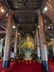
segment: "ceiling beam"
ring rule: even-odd
[[[52,41],[48,43],[47,46],[54,45],[54,41]]]
[[[7,0],[3,0],[3,1],[7,7],[9,11],[10,10],[11,10],[10,6]]]
[[[30,12],[28,13],[32,12],[30,13],[34,12],[37,13],[39,11],[34,9],[35,10],[29,9],[30,10],[21,9],[17,10],[19,9],[16,10],[12,10],[13,14],[15,11],[16,13],[25,12]]]
[[[51,14],[48,13],[50,12],[46,12],[45,14],[52,22],[53,18],[51,15]]]
[[[43,10],[46,4],[46,1],[49,1],[47,0],[42,0],[40,11],[43,12]]]
[[[0,34],[5,34],[7,32],[5,31],[0,31]]]
[[[1,26],[5,31],[6,29],[2,24]]]
[[[17,12],[38,12],[39,9],[33,8],[25,8],[27,9],[21,8],[15,8],[11,10],[12,13]]]
[[[48,23],[50,24],[46,23],[45,24],[45,25],[54,26],[54,23]]]
[[[19,22],[16,24],[20,25],[18,24],[30,24],[37,25],[37,23],[35,22]]]
[[[47,31],[45,32],[47,37],[52,38],[54,38],[54,31]]]
[[[36,29],[19,29],[22,31],[34,31]]]

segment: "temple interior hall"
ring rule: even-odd
[[[0,0],[0,72],[54,72],[54,0]]]

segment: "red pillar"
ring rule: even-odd
[[[43,16],[40,11],[39,13],[38,11],[38,18],[39,30],[39,35],[41,48],[41,53],[42,65],[44,71],[47,72],[48,72],[48,62],[47,49],[46,41],[44,29],[44,23]]]
[[[9,56],[10,58],[10,53],[11,41],[12,29],[12,24],[13,26],[12,19],[12,14],[10,13],[9,12],[7,22],[6,35],[5,43],[4,54],[3,64],[3,68],[8,68],[10,65]]]
[[[14,50],[14,58],[15,60],[17,56],[18,44],[18,28],[16,27],[15,35],[15,39]]]
[[[37,50],[37,56],[39,60],[40,58],[40,43],[39,38],[38,27],[36,30],[36,38]]]
[[[54,62],[54,45],[52,45],[52,58]]]

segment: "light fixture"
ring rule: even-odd
[[[18,34],[19,36],[19,33]]]
[[[8,12],[6,15],[7,18],[8,14]]]
[[[48,29],[50,29],[50,26],[48,26]]]
[[[34,47],[34,44],[33,45]]]
[[[38,27],[39,28],[40,28],[39,24]]]
[[[13,26],[13,29],[17,28],[15,27],[17,26]]]
[[[44,11],[47,11],[49,9],[46,7],[45,6]]]
[[[1,12],[4,13],[5,12],[4,9],[1,9]]]
[[[51,42],[52,40],[53,42],[54,38],[51,38]]]

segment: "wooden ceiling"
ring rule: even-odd
[[[5,18],[8,10],[5,4],[1,1],[0,2],[0,22],[2,22],[6,20],[6,18]],[[1,11],[1,9],[4,9],[4,12]]]
[[[13,11],[13,15],[16,22],[17,23],[22,23],[20,22],[21,20],[23,24],[25,20],[26,24],[27,22],[30,23],[28,22],[33,21],[35,24],[35,20],[37,23],[36,18],[37,20],[37,13],[36,12],[39,8],[40,10],[42,5],[42,9],[46,6],[48,7],[48,9],[46,13],[44,14],[51,20],[52,20],[53,23],[54,19],[54,0],[46,0],[48,1],[44,0],[0,0],[0,7],[4,8],[5,9],[5,13],[0,13],[0,21],[1,19],[4,20],[8,10],[9,10]],[[45,4],[45,2],[46,2],[46,3]],[[42,3],[43,3],[44,4],[42,4]],[[17,19],[18,19],[18,20],[17,21]]]
[[[34,19],[36,16],[37,13],[36,13],[36,10],[40,9],[41,8],[42,2],[43,1],[43,4],[45,0],[0,0],[0,8],[4,8],[5,9],[5,12],[3,13],[0,12],[0,20],[2,19],[3,20],[5,17],[8,11],[9,10],[13,11],[14,12],[15,18],[17,18],[16,15],[19,15],[18,18],[19,20],[21,20],[19,19],[21,17],[21,18],[23,18],[23,16],[24,16],[25,19],[28,19],[28,20],[31,19],[31,17]],[[50,20],[54,21],[54,0],[51,1],[51,0],[47,0],[45,6],[47,6],[48,8],[47,12],[45,14],[48,18],[50,18]],[[29,15],[31,16],[30,18],[29,17],[25,17],[24,14],[27,16],[28,15],[29,16]],[[20,16],[20,14],[22,15]],[[31,13],[31,14],[30,14]],[[23,16],[22,16],[23,15]],[[19,16],[20,16],[20,17]],[[22,17],[21,16],[22,16]],[[35,17],[34,17],[35,16]],[[34,17],[34,18],[33,17]],[[3,19],[2,18],[3,18]],[[25,21],[25,20],[24,21]]]
[[[15,12],[14,13],[13,16],[16,23],[19,24],[27,24],[30,23],[28,24],[32,23],[30,24],[34,23],[32,24],[37,23],[37,14],[35,10],[38,10],[40,8],[41,4],[41,0],[8,0],[8,4],[11,10]]]
[[[41,0],[7,0],[7,1],[9,5],[12,10],[34,10],[35,8],[35,10],[39,9],[41,4]]]
[[[49,21],[51,20],[51,23],[50,24],[52,24],[54,22],[54,0],[47,0],[47,1],[46,0],[0,0],[0,8],[3,8],[5,11],[4,13],[0,12],[0,27],[2,25],[4,26],[3,29],[6,26],[6,21],[7,21],[7,14],[9,10],[13,13],[13,18],[16,24],[19,24],[19,27],[22,30],[23,29],[25,30],[26,29],[26,30],[31,30],[32,32],[33,28],[35,29],[34,27],[36,26],[35,24],[37,24],[38,23],[38,15],[37,15],[37,12],[40,9],[43,10],[43,9],[45,6],[48,7],[48,10],[44,13],[45,18],[47,17],[47,18],[49,18],[49,19],[45,19],[46,20],[46,24],[49,24]],[[27,29],[26,28],[25,25],[27,25]],[[28,26],[29,23],[29,26]],[[53,36],[54,36],[54,33]],[[29,28],[31,28],[29,29]],[[42,9],[41,8],[42,8]],[[49,20],[49,21],[48,21]],[[47,22],[48,22],[48,23]],[[48,33],[47,33],[48,34]]]
[[[54,0],[49,0],[45,3],[47,4],[45,5],[48,9],[46,13],[45,13],[48,18],[53,22],[54,22]]]

